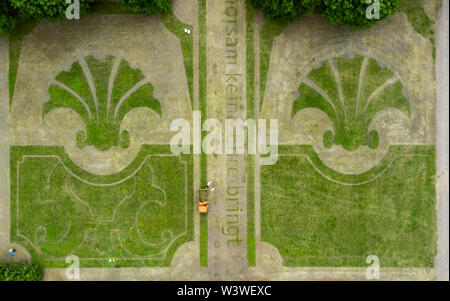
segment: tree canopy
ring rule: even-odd
[[[273,19],[285,19],[289,21],[295,21],[300,19],[303,15],[307,15],[312,13],[315,9],[318,2],[317,0],[249,0],[253,5],[262,9],[267,16]]]
[[[392,14],[397,10],[403,0],[379,0],[379,16],[374,15],[368,18],[366,14],[368,10],[372,14],[376,11],[373,8],[375,4],[375,0],[366,2],[366,0],[248,0],[256,7],[262,9],[267,17],[280,21],[298,21],[302,16],[311,14],[315,11],[319,12],[333,24],[342,24],[350,26],[356,29],[366,28]]]
[[[0,4],[0,35],[2,35],[9,32],[15,26],[17,17],[10,4],[10,2],[6,1],[1,1]]]
[[[41,280],[43,276],[41,267],[36,264],[14,264],[4,263],[0,262],[0,281],[37,281]]]
[[[333,24],[344,24],[357,29],[370,27],[373,24],[395,12],[403,0],[379,0],[379,15],[374,18],[367,18],[367,11],[374,11],[370,9],[376,0],[373,0],[366,4],[366,0],[247,0],[254,6],[262,9],[267,17],[280,21],[298,21],[303,15],[308,15],[316,11],[320,13]],[[0,0],[0,35],[7,33],[13,28],[17,22],[23,19],[45,20],[58,19],[64,18],[66,10],[69,5],[65,0]],[[118,0],[122,8],[128,9],[136,13],[155,14],[162,14],[172,9],[172,0]],[[95,0],[80,0],[80,14],[84,14],[88,13],[91,3]]]
[[[67,7],[72,4],[66,2],[66,0],[35,0],[31,1],[27,0],[2,0],[5,2],[10,2],[11,5],[15,10],[20,17],[28,19],[40,20],[45,19],[51,19],[55,18],[60,19],[65,17]],[[93,0],[80,0],[80,14],[82,15],[87,13]]]
[[[379,16],[372,16],[372,18],[368,18],[366,14],[368,10],[370,14],[375,12],[371,8],[373,1],[366,3],[366,0],[321,0],[320,7],[323,16],[329,20],[333,24],[342,24],[350,26],[356,29],[366,28],[394,13],[402,2],[402,0],[379,0]]]
[[[65,18],[66,10],[73,3],[66,3],[66,0],[0,0],[0,35],[8,33],[19,22],[26,19],[41,20],[52,20]],[[119,0],[121,7],[125,8],[137,13],[154,14],[161,14],[167,12],[172,8],[172,4],[171,0]],[[92,3],[95,0],[80,0],[80,15],[84,15],[88,13]]]
[[[134,12],[140,13],[151,14],[161,14],[166,12],[172,9],[172,4],[171,0],[119,0],[120,5],[125,8],[127,8]]]

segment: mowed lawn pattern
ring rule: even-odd
[[[367,266],[365,259],[369,255],[379,256],[381,267],[432,267],[435,254],[436,232],[434,146],[391,146],[388,153],[379,165],[367,172],[359,175],[344,175],[331,170],[323,164],[310,146],[281,146],[278,162],[274,165],[261,167],[261,240],[272,244],[279,250],[285,266]]]
[[[386,109],[395,110],[399,113],[403,113],[403,117],[410,117],[410,103],[403,95],[403,87],[399,78],[389,68],[379,66],[376,60],[361,56],[356,56],[352,58],[339,57],[323,62],[321,67],[310,72],[307,79],[299,86],[299,96],[293,103],[292,116],[306,108],[313,108],[321,110],[326,113],[332,122],[334,131],[325,131],[323,139],[324,146],[330,148],[334,144],[343,146],[346,150],[351,151],[358,149],[360,145],[367,145],[373,149],[377,148],[379,143],[379,133],[375,130],[368,131],[369,126],[378,112]]]
[[[91,145],[102,151],[106,151],[112,147],[120,145],[124,148],[128,147],[130,140],[128,130],[120,131],[122,120],[131,110],[138,108],[146,108],[154,110],[161,118],[162,114],[160,101],[153,97],[153,86],[145,77],[140,70],[131,68],[125,60],[108,56],[102,60],[98,60],[91,56],[73,63],[69,72],[63,71],[58,75],[49,88],[50,100],[43,105],[43,116],[57,108],[67,108],[76,112],[83,120],[86,126],[86,131],[77,132],[77,143],[80,148]],[[92,81],[87,80],[92,77]]]
[[[66,153],[63,146],[11,146],[11,240],[24,246],[30,253],[34,262],[40,263],[45,267],[67,267],[66,257],[71,254],[78,256],[82,267],[110,267],[115,265],[109,259],[116,258],[124,267],[155,266],[169,266],[175,252],[181,244],[193,240],[193,167],[192,156],[173,155],[168,145],[142,145],[136,159],[120,173],[104,176],[94,175],[77,166]],[[162,104],[153,94],[154,88],[148,77],[128,58],[113,56],[107,51],[101,55],[97,53],[79,57],[55,76],[48,89],[49,99],[43,103],[41,115],[43,119],[54,110],[73,110],[84,123],[85,128],[77,132],[75,138],[78,148],[94,147],[99,151],[107,151],[113,147],[130,148],[131,134],[122,127],[122,122],[127,114],[136,109],[152,110],[162,119],[167,117]],[[161,16],[147,16],[160,19],[168,31],[179,39],[191,104],[193,97],[193,37],[185,32],[186,28],[192,30],[192,26],[181,22],[171,11]],[[34,30],[37,22],[18,24],[16,29],[10,36],[10,94],[12,103],[23,38]],[[99,2],[94,6],[93,15],[133,14],[121,9],[118,3]]]
[[[11,239],[25,246],[35,260],[47,267],[65,267],[66,256],[73,254],[79,257],[82,266],[110,266],[109,258],[115,258],[121,262],[123,266],[168,266],[175,251],[182,243],[193,240],[193,218],[192,155],[172,155],[168,146],[154,146],[144,145],[134,162],[120,173],[106,176],[98,176],[90,174],[73,164],[61,147],[11,146]]]

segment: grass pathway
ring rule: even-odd
[[[0,135],[1,139],[0,154],[0,165],[2,172],[0,175],[0,253],[0,261],[5,261],[8,259],[7,254],[9,247],[9,228],[10,230],[9,221],[9,181],[8,177],[9,171],[9,148],[8,129],[6,124],[9,108],[8,77],[8,53],[9,55],[8,46],[8,37],[1,37],[0,40]]]
[[[438,224],[439,230],[438,253],[436,260],[436,264],[437,280],[449,281],[449,192],[448,187],[449,173],[449,165],[448,160],[449,148],[448,144],[449,138],[449,120],[449,105],[448,101],[449,91],[448,84],[449,80],[448,76],[449,64],[448,58],[449,54],[448,45],[448,25],[448,19],[449,1],[443,1],[444,5],[442,9],[439,24],[437,44],[437,78],[438,98],[436,111],[437,125],[436,154],[438,182],[437,184],[438,202]]]
[[[243,279],[247,265],[247,237],[246,172],[247,164],[245,155],[219,155],[208,155],[208,180],[212,180],[216,189],[214,200],[210,206],[211,212],[208,217],[208,278],[212,280],[239,280]],[[241,0],[233,2],[207,0],[207,80],[208,118],[215,118],[221,121],[223,128],[225,119],[246,119],[246,80],[245,1]],[[226,47],[227,38],[233,39],[237,38],[238,44]],[[235,35],[227,35],[227,31],[232,27],[235,28]],[[239,95],[238,99],[230,100],[230,94]],[[236,93],[227,93],[227,87]]]

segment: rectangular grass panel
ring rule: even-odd
[[[388,152],[379,164],[367,172],[359,175],[344,175],[330,169],[323,164],[310,146],[280,146],[280,157],[275,165],[261,167],[261,240],[272,244],[279,250],[285,266],[357,267],[367,265],[365,261],[368,255],[378,255],[381,267],[432,267],[436,250],[436,233],[435,154],[433,146],[391,146]]]
[[[104,176],[99,176],[86,172],[74,164],[66,154],[63,147],[29,146],[11,146],[11,241],[21,244],[28,250],[34,261],[45,267],[65,267],[67,255],[78,255],[82,267],[107,267],[113,265],[108,259],[115,258],[125,267],[156,266],[169,266],[174,253],[181,244],[193,240],[193,166],[192,155],[175,155],[170,152],[169,146],[156,146],[144,145],[134,161],[120,173]]]

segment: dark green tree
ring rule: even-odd
[[[366,13],[369,7],[375,3],[375,0],[366,3],[366,0],[320,0],[320,7],[323,16],[327,18],[332,24],[344,24],[352,27],[356,29],[367,28],[379,21],[394,13],[402,2],[402,0],[379,0],[379,18],[368,18]],[[369,9],[370,13],[374,10]]]
[[[118,0],[123,9],[128,9],[132,11],[137,13],[154,14],[162,14],[171,10],[172,4],[171,0]]]
[[[0,35],[2,35],[8,33],[15,25],[17,21],[17,15],[13,8],[12,7],[9,1],[2,1],[4,0],[0,1]]]
[[[43,275],[41,267],[37,264],[18,264],[0,263],[0,281],[37,281],[41,280]]]
[[[307,15],[312,13],[320,1],[316,0],[250,0],[250,1],[254,7],[261,8],[267,17],[274,19],[289,21],[296,21],[300,19],[303,15]]]
[[[66,3],[66,0],[32,0],[34,1],[26,0],[5,0],[11,2],[12,7],[16,10],[20,17],[27,19],[42,20],[61,19],[65,18],[66,10],[71,3]],[[83,15],[88,13],[91,4],[94,0],[80,0],[80,14]]]

